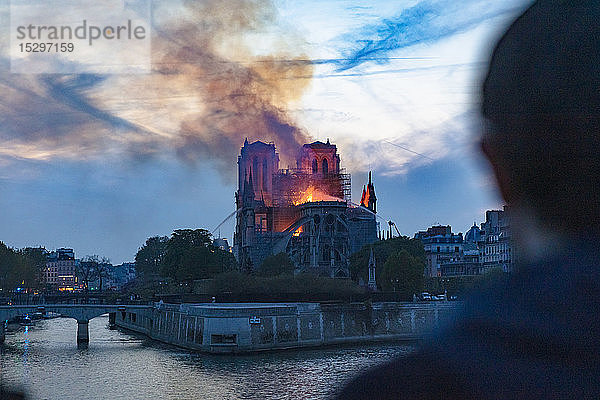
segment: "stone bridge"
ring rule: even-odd
[[[43,304],[39,305],[26,305],[0,306],[0,344],[5,340],[5,326],[7,321],[19,316],[22,316],[39,312],[43,314],[49,312],[58,313],[63,317],[76,319],[78,323],[77,336],[77,342],[89,342],[89,335],[88,324],[91,319],[106,314],[111,314],[136,310],[144,310],[151,309],[152,305],[138,305],[74,304]]]

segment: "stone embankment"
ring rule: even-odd
[[[362,303],[328,305],[315,303],[267,304],[250,303],[242,304],[184,304],[178,305],[157,303],[153,309],[120,311],[110,316],[117,326],[144,334],[156,340],[193,350],[214,353],[233,353],[320,346],[344,343],[354,343],[390,340],[413,340],[422,338],[433,329],[451,321],[460,303],[452,302],[430,302],[426,303],[375,303],[371,305]]]

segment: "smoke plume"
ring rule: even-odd
[[[19,158],[43,160],[62,159],[82,159],[125,154],[139,160],[172,154],[189,163],[208,159],[215,162],[224,175],[231,176],[235,170],[235,158],[244,139],[275,142],[284,162],[293,158],[298,145],[309,139],[293,122],[286,111],[291,103],[299,98],[310,83],[312,65],[301,51],[303,41],[293,33],[282,31],[274,35],[273,30],[278,24],[275,8],[268,0],[203,1],[189,1],[176,5],[155,3],[153,12],[152,73],[144,75],[28,75],[10,74],[5,66],[0,73],[0,139],[4,144],[0,150],[0,159]],[[251,43],[252,38],[271,38],[269,43]]]

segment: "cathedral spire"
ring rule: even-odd
[[[370,210],[374,213],[376,213],[376,206],[377,198],[375,192],[374,185],[372,181],[372,173],[373,172],[369,171],[368,179],[368,183],[365,188],[363,185],[363,192],[361,200],[361,205]]]
[[[368,269],[369,277],[368,282],[368,286],[370,290],[375,291],[377,290],[377,286],[376,282],[375,271],[376,267],[374,253],[373,254],[373,249],[371,246],[370,255]]]

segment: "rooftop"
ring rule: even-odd
[[[321,141],[316,141],[312,143],[306,144],[303,145],[304,148],[319,149],[329,149],[336,148],[336,145],[329,144],[331,143],[327,139],[327,143],[319,142]]]

